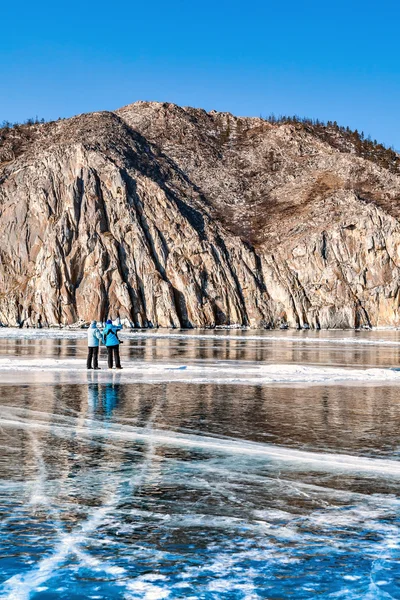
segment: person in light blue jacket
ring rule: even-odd
[[[87,369],[92,369],[92,361],[93,363],[93,369],[99,370],[98,363],[99,347],[99,343],[102,339],[102,335],[100,331],[97,327],[97,321],[92,321],[87,333],[88,341],[88,348],[87,365]]]
[[[118,331],[122,329],[119,318],[117,325],[113,325],[110,319],[106,321],[106,325],[103,331],[103,343],[106,345],[108,357],[108,368],[111,369],[113,368],[113,357],[115,360],[115,365],[117,369],[122,369],[120,361],[119,347],[120,341],[118,337]]]

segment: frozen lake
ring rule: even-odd
[[[39,599],[225,599],[400,598],[400,331],[330,332],[251,332],[239,331],[122,333],[122,372],[107,371],[103,353],[99,372],[85,370],[86,344],[85,331],[0,330],[0,597],[16,600]]]

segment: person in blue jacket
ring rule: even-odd
[[[92,361],[93,363],[93,369],[99,370],[98,362],[99,348],[99,343],[102,339],[102,335],[100,331],[97,327],[97,321],[92,321],[90,326],[88,330],[88,348],[87,365],[87,369],[92,369]]]
[[[103,343],[106,345],[108,357],[108,368],[111,369],[113,368],[113,357],[115,360],[115,365],[117,369],[122,369],[120,361],[119,347],[120,341],[118,337],[118,331],[122,329],[122,324],[121,326],[119,318],[118,320],[118,324],[114,326],[109,318],[106,323],[106,325],[103,331]]]

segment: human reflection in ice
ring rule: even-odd
[[[87,378],[88,385],[87,389],[88,411],[88,416],[92,417],[97,416],[103,416],[107,419],[111,419],[114,411],[117,406],[119,401],[120,383],[121,373],[112,373],[112,381],[105,384],[98,383],[98,373],[88,373]]]
[[[104,393],[103,400],[103,407],[106,418],[111,418],[114,410],[116,407],[118,402],[118,398],[119,384],[114,381],[111,383],[107,383],[103,389]]]

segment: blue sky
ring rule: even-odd
[[[398,1],[333,0],[329,2],[305,1],[205,1],[201,3],[172,0],[95,2],[72,0],[60,3],[40,1],[36,3],[8,3],[2,6],[0,44],[0,120],[22,120],[35,115],[49,119],[97,110],[111,110],[140,99],[166,101],[212,109],[230,111],[239,115],[296,114],[327,120],[337,120],[400,150],[400,121],[398,112],[400,97],[399,29],[400,9]]]

